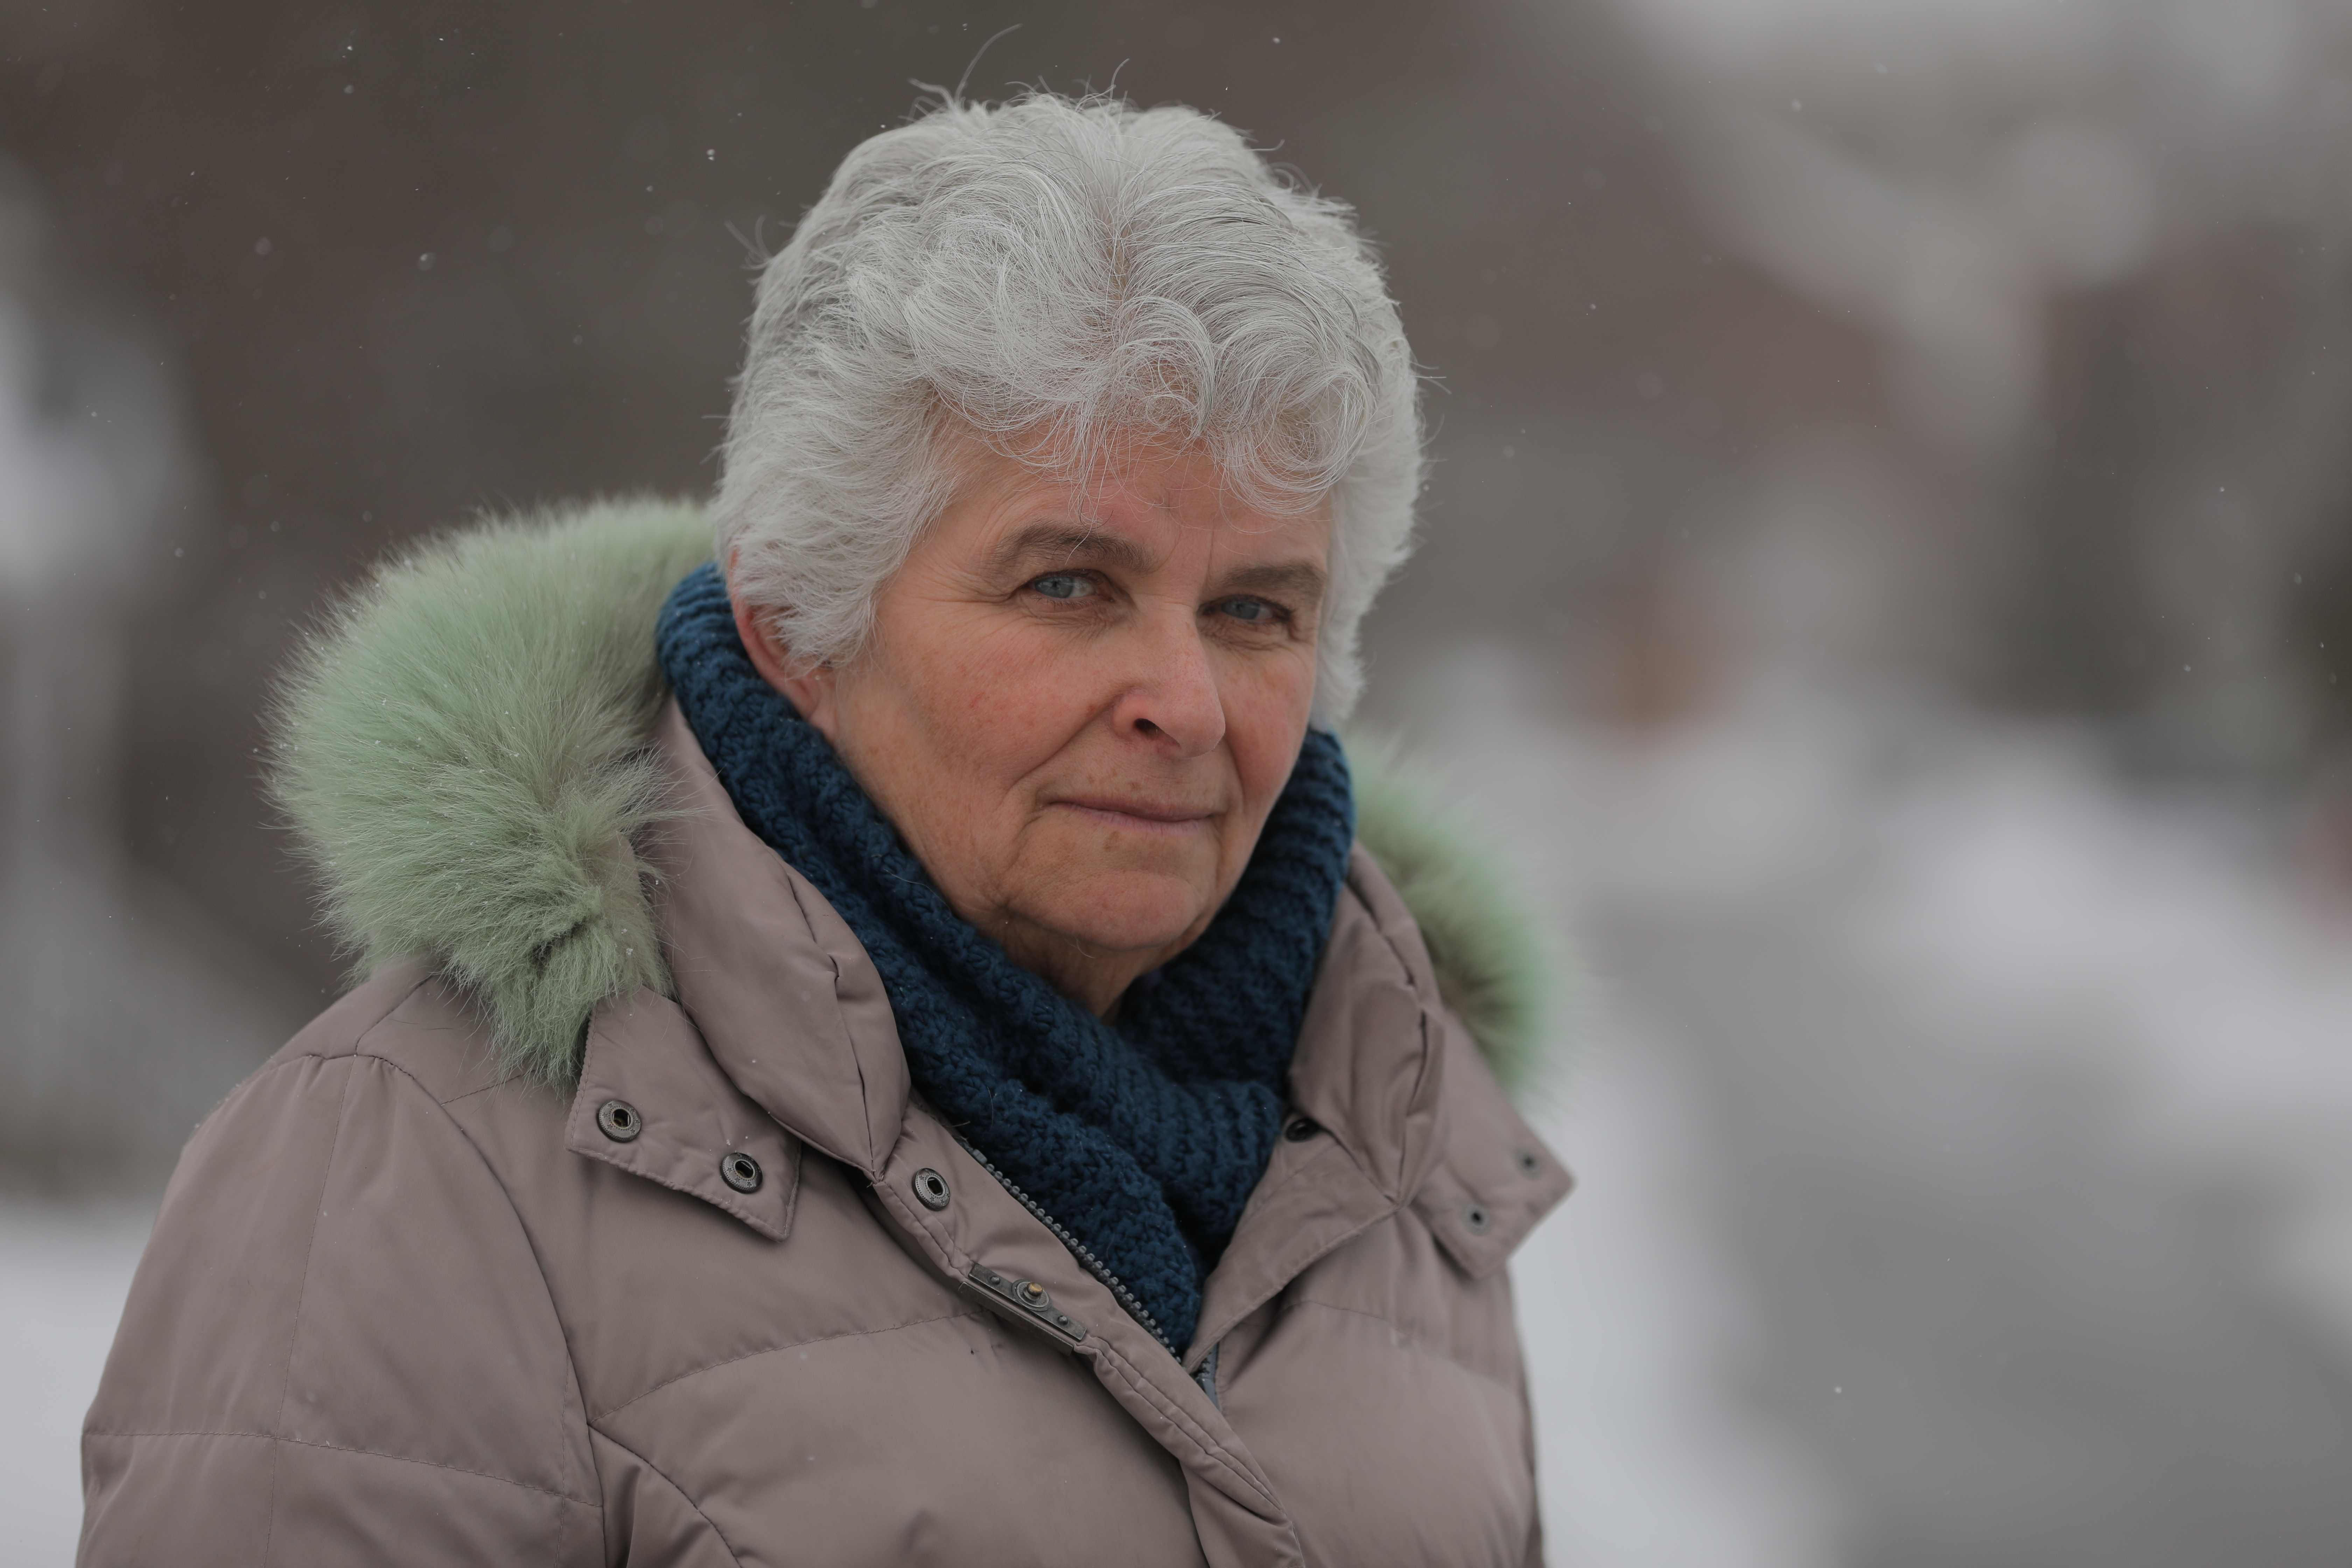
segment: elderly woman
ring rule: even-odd
[[[369,976],[244,1083],[193,1137],[164,1204],[86,1432],[85,1563],[1518,1564],[1540,1560],[1528,1413],[1504,1259],[1569,1184],[1496,1085],[1524,936],[1479,903],[1426,821],[1359,823],[1347,759],[1328,729],[1357,695],[1359,621],[1405,548],[1421,463],[1413,376],[1394,306],[1346,210],[1280,179],[1232,132],[1195,113],[1036,96],[997,110],[952,102],[856,149],[761,280],[712,522],[688,508],[621,503],[455,536],[389,569],[328,626],[287,688],[274,777]],[[1452,911],[1424,932],[1391,875]]]

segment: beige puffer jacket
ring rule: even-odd
[[[257,1070],[196,1132],[170,1188],[86,1428],[84,1564],[1518,1564],[1540,1562],[1529,1417],[1504,1260],[1569,1187],[1445,1004],[1417,925],[1371,858],[1357,850],[1292,1068],[1293,1121],[1207,1286],[1199,1332],[1180,1364],[1030,1209],[915,1100],[880,978],[850,931],[809,885],[744,828],[673,705],[656,721],[653,748],[673,816],[636,834],[668,981],[600,1002],[571,1092],[508,1070],[482,995],[442,961],[385,964]]]

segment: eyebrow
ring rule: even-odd
[[[1297,600],[1305,607],[1315,607],[1320,605],[1327,584],[1327,575],[1321,569],[1304,562],[1269,563],[1241,568],[1221,582],[1220,594],[1261,594]]]
[[[1143,573],[1152,564],[1146,552],[1133,542],[1094,529],[1064,523],[1036,523],[1014,531],[992,552],[992,565],[997,573],[1007,573],[1034,560],[1057,566],[1095,565]]]
[[[1090,566],[1139,573],[1150,571],[1155,563],[1149,552],[1133,542],[1102,531],[1064,523],[1036,523],[1013,532],[992,552],[992,565],[995,574],[1008,574],[1033,563],[1060,567]],[[1236,569],[1215,584],[1218,595],[1261,594],[1295,598],[1308,606],[1319,605],[1327,586],[1327,573],[1309,562],[1256,563]]]

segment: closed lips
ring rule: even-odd
[[[1052,803],[1094,816],[1116,820],[1119,826],[1171,829],[1179,829],[1208,820],[1217,814],[1212,809],[1139,803],[1096,800],[1072,800]]]

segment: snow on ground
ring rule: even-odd
[[[1723,1175],[1710,1157],[1689,1061],[1668,1042],[1621,1017],[1582,1051],[1571,1101],[1538,1121],[1538,1130],[1580,1173],[1573,1198],[1532,1237],[1511,1265],[1538,1424],[1538,1463],[1549,1558],[1559,1568],[1822,1568],[1837,1560],[1838,1506],[1821,1463],[1796,1434],[1769,1419],[1741,1396],[1741,1380],[1757,1348],[1755,1314],[1720,1240],[1715,1184]]]
[[[2352,895],[2295,876],[2260,822],[2222,806],[2131,794],[2104,773],[2086,747],[2067,733],[1959,728],[1890,738],[1847,713],[1799,707],[1743,714],[1649,746],[1552,732],[1537,742],[1568,802],[1571,908],[1770,909],[1774,924],[1809,924],[1839,953],[1906,993],[1919,1016],[1963,1019],[1989,1073],[2074,1068],[2119,1090],[2142,1153],[2190,1175],[2258,1186],[2278,1207],[2263,1250],[2273,1287],[2352,1355]]]
[[[17,1199],[0,1207],[0,1339],[14,1353],[6,1421],[0,1421],[0,1517],[9,1521],[7,1544],[0,1558],[22,1568],[65,1568],[72,1563],[80,1518],[78,1434],[95,1389],[151,1219],[142,1212],[30,1204]]]
[[[1631,740],[1543,720],[1539,689],[1499,653],[1433,666],[1410,740],[1442,760],[1555,900],[1598,977],[1590,1045],[1548,1130],[1587,1185],[1536,1237],[1519,1268],[1559,1565],[1740,1564],[2337,1563],[2352,1526],[2337,1472],[2352,1440],[2352,922],[2250,814],[2136,794],[2069,736],[1762,691],[1681,732]]]
[[[1846,913],[1852,944],[1918,988],[1922,1006],[1967,1007],[1990,1021],[2053,1014],[2084,1020],[2066,1038],[2091,1068],[2126,1086],[2131,1128],[2153,1155],[2210,1178],[2257,1188],[2270,1200],[2269,1231],[2256,1249],[2266,1283],[2352,1361],[2352,907],[2263,863],[2225,823],[2115,796],[2062,744],[1971,755],[1889,814],[1908,851]],[[1990,1051],[2031,1037],[2021,1029],[1989,1026],[1982,1037]]]

